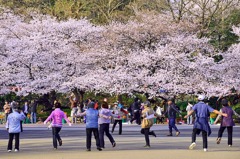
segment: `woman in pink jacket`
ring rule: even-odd
[[[55,109],[50,115],[44,122],[45,125],[50,119],[52,121],[51,126],[52,126],[53,142],[53,146],[56,151],[57,147],[57,141],[59,142],[59,146],[62,146],[62,140],[59,134],[60,130],[61,132],[62,124],[62,119],[65,119],[69,125],[70,127],[71,125],[71,124],[66,115],[60,108],[61,108],[61,104],[57,102],[55,105]]]

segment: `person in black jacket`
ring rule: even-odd
[[[176,106],[173,102],[172,100],[168,100],[168,104],[167,111],[166,110],[165,115],[167,114],[169,122],[169,134],[166,136],[172,136],[172,128],[175,129],[176,133],[176,137],[177,136],[181,133],[180,132],[176,126],[175,124],[176,118],[176,113],[180,114],[180,113]]]
[[[141,125],[140,110],[140,103],[138,98],[136,98],[135,97],[134,102],[131,106],[133,117],[130,121],[131,123],[135,120],[137,121],[135,122],[139,125]]]

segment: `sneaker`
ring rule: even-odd
[[[86,151],[91,151],[91,149],[87,149]]]
[[[150,148],[150,145],[145,145],[144,148]]]
[[[59,146],[62,146],[62,140],[59,140]]]
[[[207,152],[208,151],[207,148],[202,149],[205,151],[203,152]]]
[[[13,151],[17,152],[20,150],[16,149]]]
[[[176,136],[179,136],[180,134],[179,130],[177,133],[176,131]]]
[[[13,150],[8,150],[8,152],[11,152]]]
[[[102,148],[98,147],[97,150],[102,151]]]
[[[232,145],[227,145],[230,147],[232,147]]]
[[[115,147],[116,146],[116,142],[113,142],[112,145],[112,147]]]
[[[221,138],[217,138],[216,141],[217,144],[220,144],[221,140]]]
[[[174,136],[172,134],[168,134],[167,136]]]
[[[57,150],[57,148],[53,148],[53,150]]]
[[[155,137],[157,137],[154,131],[152,131],[152,135]]]
[[[193,149],[196,145],[196,143],[194,141],[189,147],[189,149]]]

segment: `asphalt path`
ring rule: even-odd
[[[24,124],[23,127],[23,131],[20,136],[22,140],[23,139],[44,138],[52,138],[51,129],[47,129],[47,125],[39,124]],[[85,125],[83,124],[77,124],[73,125],[70,127],[66,124],[65,124],[60,132],[62,137],[85,137],[86,134],[85,129]],[[141,128],[139,125],[133,124],[129,125],[127,124],[123,124],[123,132],[121,136],[128,137],[139,137],[143,135],[140,132]],[[155,131],[157,137],[167,137],[165,136],[169,133],[168,130],[168,126],[165,124],[160,124],[156,125],[156,124],[150,129]],[[191,137],[192,129],[192,125],[177,125],[178,128],[181,133],[178,138],[185,137]],[[0,125],[0,139],[8,139],[8,133],[5,128],[4,125]],[[210,137],[216,138],[218,133],[219,125],[211,125],[212,133]],[[235,126],[233,130],[233,138],[240,138],[240,126]],[[116,126],[113,136],[119,136],[118,133],[118,126]],[[227,130],[224,131],[226,131],[223,136],[223,137],[227,137]],[[174,136],[175,132],[173,129],[173,134]],[[111,129],[112,123],[110,126],[110,131]]]
[[[96,150],[95,140],[92,139],[92,152],[86,152],[86,146],[85,124],[77,124],[70,127],[68,125],[64,125],[60,134],[63,141],[63,146],[59,147],[57,151],[52,148],[52,136],[51,129],[49,130],[46,125],[40,124],[33,125],[29,124],[23,126],[24,130],[20,135],[20,152],[16,153],[14,152],[8,153],[7,150],[8,134],[3,125],[0,125],[0,159],[160,159],[226,159],[240,159],[240,126],[235,126],[233,134],[233,147],[228,147],[227,142],[227,132],[224,133],[221,144],[217,145],[216,141],[219,125],[212,125],[212,134],[208,139],[208,146],[209,144],[208,152],[204,152],[202,146],[202,141],[201,136],[197,137],[197,147],[193,150],[188,150],[191,140],[192,126],[186,125],[177,125],[181,133],[180,136],[167,137],[168,131],[168,125],[155,125],[150,129],[155,131],[157,135],[157,138],[150,136],[151,148],[149,149],[144,148],[145,142],[144,136],[140,132],[140,126],[133,124],[134,125],[123,124],[123,134],[118,136],[118,126],[117,126],[113,135],[117,145],[114,149],[108,140],[105,136],[105,149],[100,152]]]

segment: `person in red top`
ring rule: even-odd
[[[59,134],[60,130],[61,132],[62,124],[62,119],[65,119],[69,125],[70,127],[71,125],[71,124],[66,115],[60,108],[61,108],[61,105],[58,101],[55,105],[55,109],[50,115],[44,122],[45,125],[48,121],[52,120],[51,126],[52,126],[53,142],[53,146],[56,151],[57,147],[57,141],[59,142],[59,146],[62,146],[62,140]]]

